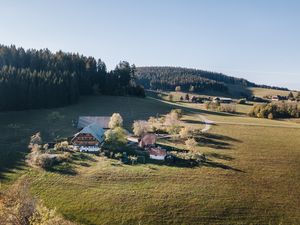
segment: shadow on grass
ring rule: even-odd
[[[245,171],[229,166],[222,163],[216,162],[210,160],[206,160],[206,161],[201,163],[200,166],[208,167],[217,168],[223,169],[226,170],[231,170],[233,171],[245,173]]]
[[[89,162],[96,162],[97,160],[92,157],[93,156],[85,153],[75,152],[77,153],[73,153],[71,157],[66,161],[53,166],[51,168],[47,169],[47,171],[64,175],[68,175],[73,176],[77,175],[78,173],[76,170],[76,166],[90,167],[91,165],[90,166]]]
[[[52,167],[48,169],[45,170],[49,172],[58,173],[64,175],[68,175],[73,176],[77,175],[77,171],[75,170],[74,165],[73,165],[70,163],[64,163],[66,162],[59,164]]]
[[[199,163],[195,161],[186,159],[179,158],[175,158],[173,162],[153,160],[151,159],[147,160],[146,164],[150,164],[162,166],[176,167],[181,168],[196,168],[207,167],[221,169],[226,170],[230,170],[232,171],[245,173],[245,171],[241,170],[225,164],[223,163],[213,161],[210,159],[206,159],[206,161],[203,161]],[[229,156],[221,156],[219,155],[215,158],[219,157],[223,159],[225,158],[229,160],[232,160],[233,158]]]
[[[10,175],[15,174],[17,170],[23,170],[25,166],[25,153],[23,152],[6,152],[5,156],[2,154],[0,154],[0,182],[3,181],[7,181],[9,176]]]
[[[214,159],[219,159],[228,161],[232,161],[234,158],[230,156],[225,154],[215,153],[206,153],[205,155],[209,157],[216,158]]]

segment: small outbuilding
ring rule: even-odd
[[[159,147],[152,147],[148,149],[149,155],[151,159],[160,160],[165,160],[166,156],[167,156],[167,152],[166,150]]]
[[[144,148],[148,146],[152,146],[155,145],[157,138],[156,134],[153,134],[150,133],[146,134],[143,136],[139,142],[139,147]]]

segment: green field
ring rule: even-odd
[[[194,104],[184,104],[185,115],[183,119],[186,124],[200,128],[204,127],[198,113],[216,122],[202,139],[197,149],[207,155],[208,161],[200,167],[189,168],[155,163],[130,166],[102,157],[96,157],[85,160],[85,164],[76,164],[77,175],[66,175],[27,168],[26,173],[31,182],[32,192],[51,208],[55,208],[68,219],[85,224],[296,224],[300,224],[300,162],[300,124],[293,121],[277,121],[244,117],[244,115],[231,115],[206,111]],[[1,113],[0,127],[5,131],[0,143],[7,143],[1,147],[1,162],[16,161],[11,157],[14,152],[25,151],[29,136],[34,132],[41,131],[44,139],[50,140],[54,136],[62,136],[71,135],[75,130],[72,126],[72,120],[81,115],[108,115],[118,111],[124,116],[126,128],[130,127],[133,120],[147,118],[152,115],[165,113],[176,106],[150,99],[119,97],[85,97],[79,104],[58,109],[8,113]],[[52,111],[57,111],[65,117],[54,122],[47,118]],[[170,140],[162,143],[182,149],[182,143],[175,143]],[[11,175],[3,170],[2,179]]]
[[[22,169],[23,165],[24,153],[28,151],[27,148],[30,136],[35,133],[40,131],[44,142],[49,141],[53,141],[54,138],[71,136],[77,131],[72,125],[72,121],[77,120],[79,116],[89,115],[94,116],[109,116],[115,112],[120,112],[124,119],[124,123],[125,127],[130,128],[133,120],[146,119],[150,116],[156,116],[156,114],[165,113],[169,111],[172,107],[158,102],[154,102],[146,99],[126,97],[120,97],[100,96],[98,97],[89,97],[82,98],[79,104],[69,106],[61,108],[42,110],[33,110],[14,112],[4,112],[0,113],[0,128],[2,132],[0,139],[0,179],[3,179],[7,176],[14,175],[16,168]],[[59,112],[60,116],[60,119],[53,119],[51,116],[53,112]]]

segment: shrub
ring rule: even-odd
[[[236,106],[233,104],[221,104],[218,109],[221,113],[222,112],[235,113],[236,111]]]
[[[172,102],[174,97],[172,96],[174,95],[170,94],[168,96],[168,100]]]
[[[206,101],[208,102],[205,102],[204,106],[206,110],[208,110],[217,111],[220,105],[220,103],[218,102]]]
[[[0,224],[28,225],[72,225],[73,223],[65,220],[59,216],[57,214],[55,210],[51,210],[47,208],[31,196],[29,189],[29,183],[26,179],[21,179],[9,187],[8,191],[0,193],[1,198],[0,205]]]
[[[194,152],[197,145],[198,145],[197,141],[193,138],[189,138],[189,139],[185,141],[185,144],[187,147],[191,152]]]
[[[139,120],[140,121],[134,121],[133,126],[133,131],[134,135],[139,136],[141,136],[147,133],[148,131],[149,133],[150,128],[149,123],[148,125],[147,121],[143,121]]]
[[[64,142],[60,142],[56,144],[55,145],[54,149],[58,151],[68,151],[69,149],[69,143],[66,141],[62,141]]]
[[[179,134],[182,139],[184,139],[192,137],[193,133],[193,130],[189,127],[185,127],[181,129]]]

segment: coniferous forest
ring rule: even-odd
[[[285,88],[266,86],[268,85],[258,85],[245,79],[228,76],[221,73],[211,72],[202,70],[185,68],[177,67],[137,67],[136,75],[139,83],[148,89],[157,89],[171,91],[169,90],[174,90],[176,86],[180,86],[182,91],[188,91],[192,85],[194,92],[201,92],[207,90],[222,92],[228,92],[228,85],[237,85],[243,87],[257,87],[277,89],[284,90],[289,90]]]
[[[47,49],[39,50],[32,49],[26,50],[12,46],[6,46],[0,45],[0,110],[17,110],[43,108],[62,106],[69,104],[76,103],[81,95],[105,94],[110,95],[126,95],[145,96],[144,89],[140,86],[135,84],[135,66],[124,61],[119,63],[114,70],[108,72],[105,63],[99,59],[94,58],[72,53],[67,53],[60,51],[53,53]]]

